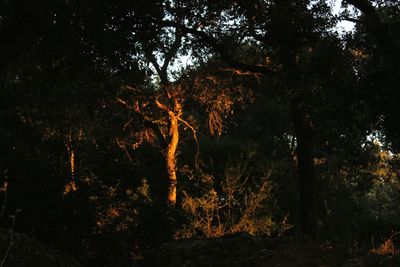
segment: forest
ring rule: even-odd
[[[396,0],[122,0],[117,1],[93,0],[0,0],[0,266],[128,267],[137,266],[400,266],[400,2]]]

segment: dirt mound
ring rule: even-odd
[[[5,258],[4,267],[55,267],[80,267],[80,265],[72,259],[63,253],[49,248],[34,239],[30,238],[24,234],[14,233],[10,244],[10,231],[4,229],[0,229],[0,264]]]

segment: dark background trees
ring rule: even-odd
[[[344,6],[358,10],[334,16],[328,1],[184,1],[108,2],[99,1],[1,1],[0,7],[0,180],[8,185],[4,215],[20,209],[15,230],[26,233],[55,248],[66,251],[87,266],[128,266],[167,239],[186,237],[211,237],[243,231],[262,236],[311,235],[315,240],[348,249],[357,240],[367,252],[371,237],[382,238],[399,229],[398,159],[399,137],[398,84],[399,52],[399,4],[393,1],[343,1]],[[337,32],[335,25],[341,18],[355,22],[354,31],[343,34]],[[10,220],[3,216],[0,222],[3,228],[9,227]]]

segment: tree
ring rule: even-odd
[[[185,25],[167,20],[163,25],[173,25],[184,32],[197,38],[197,42],[204,43],[223,60],[232,67],[240,71],[264,75],[269,78],[278,80],[282,87],[281,95],[287,97],[291,107],[291,118],[294,132],[297,142],[297,157],[299,181],[300,209],[302,230],[310,234],[315,225],[314,203],[315,185],[314,156],[314,126],[310,111],[311,105],[307,100],[311,90],[305,87],[304,77],[297,58],[306,51],[311,51],[317,42],[323,38],[322,33],[327,31],[330,26],[327,4],[320,2],[310,7],[308,1],[289,1],[263,2],[252,4],[247,1],[227,1],[216,3],[207,2],[200,11],[188,2],[182,5],[182,11],[187,19]],[[241,44],[250,39],[254,44],[260,48],[259,59],[254,62],[247,62],[239,57]]]
[[[362,96],[364,100],[370,107],[371,113],[375,122],[375,129],[383,133],[385,145],[394,152],[398,151],[399,145],[399,131],[398,124],[399,114],[397,110],[399,81],[396,71],[399,67],[400,58],[399,49],[400,44],[398,35],[399,25],[398,19],[400,7],[397,2],[389,1],[346,1],[361,12],[356,21],[356,30],[353,37],[348,42],[348,46],[355,51],[358,51],[358,63],[356,67],[359,73],[359,81],[360,86],[363,90]]]

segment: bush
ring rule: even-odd
[[[228,163],[223,178],[219,184],[214,184],[216,179],[212,176],[203,174],[203,180],[205,187],[210,189],[205,191],[202,195],[195,197],[185,192],[182,203],[182,209],[186,214],[188,221],[178,233],[178,237],[185,237],[185,238],[197,236],[206,237],[217,237],[238,232],[246,232],[252,235],[261,235],[265,236],[280,235],[293,227],[289,224],[286,216],[280,220],[275,220],[273,211],[269,211],[266,204],[273,201],[272,194],[272,184],[270,180],[272,173],[272,169],[265,172],[263,176],[259,178],[253,177],[249,174],[247,163],[242,163],[234,164]]]

